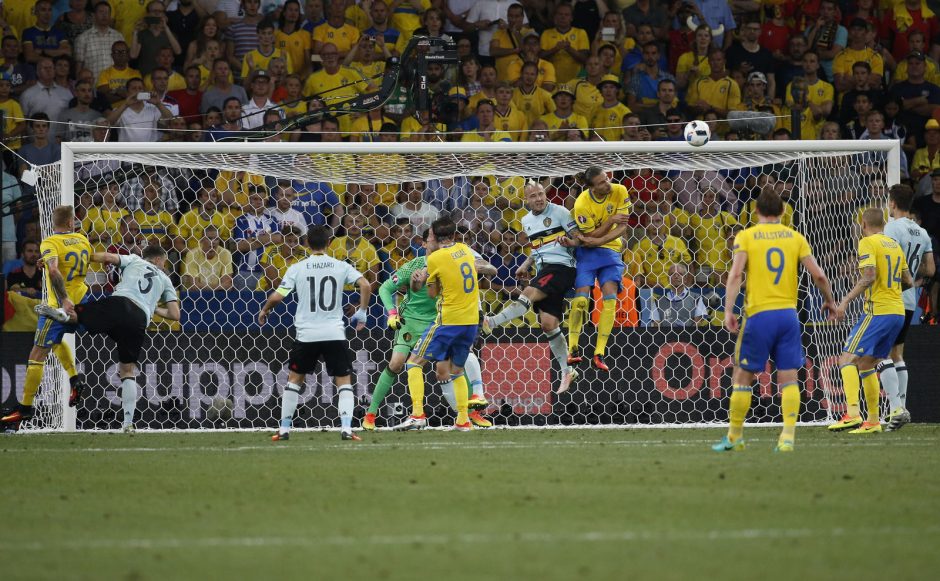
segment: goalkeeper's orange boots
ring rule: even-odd
[[[576,352],[572,352],[568,354],[567,364],[570,366],[581,364],[585,358]]]
[[[604,356],[600,354],[595,354],[592,360],[594,367],[601,371],[609,372],[609,368],[606,364],[604,360]]]
[[[361,426],[363,430],[374,431],[375,427],[376,414],[372,413],[366,413],[365,417],[362,422]]]

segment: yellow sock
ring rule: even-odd
[[[874,369],[869,370],[860,372],[862,386],[865,396],[867,411],[867,422],[872,423],[879,423],[879,409],[880,383],[877,374]]]
[[[846,402],[846,414],[851,417],[858,417],[860,414],[859,406],[860,386],[860,380],[858,368],[853,364],[848,364],[840,368]]]
[[[793,443],[795,437],[795,425],[798,417],[800,405],[800,397],[799,388],[797,383],[789,383],[781,387],[781,403],[783,418],[783,429],[779,440],[788,440]]]
[[[424,406],[423,407],[425,390],[423,370],[422,366],[411,364],[406,364],[409,391],[412,402],[412,416],[421,417],[425,415]]]
[[[571,308],[569,313],[568,324],[569,329],[568,346],[569,353],[575,353],[579,346],[580,335],[586,318],[589,301],[587,296],[578,295],[571,301]]]
[[[751,404],[752,390],[751,386],[733,385],[730,401],[729,412],[729,424],[728,439],[733,442],[739,440],[743,434],[743,425]]]
[[[595,351],[595,355],[604,355],[606,351],[606,346],[614,324],[617,305],[616,297],[604,297],[602,304],[602,309],[599,317],[598,328],[598,337]]]
[[[43,361],[28,360],[24,389],[23,401],[23,405],[28,406],[32,406],[40,385],[42,379],[45,362]]]
[[[78,374],[75,366],[73,353],[70,347],[64,343],[60,343],[53,346],[52,351],[69,377],[70,378],[74,377]]]
[[[457,411],[457,415],[456,424],[464,424],[469,422],[468,411],[468,383],[465,375],[462,373],[453,379]]]

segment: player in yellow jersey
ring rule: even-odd
[[[83,233],[75,233],[75,214],[72,206],[59,206],[52,211],[53,234],[43,240],[40,246],[41,257],[46,271],[45,278],[48,305],[53,308],[61,307],[69,310],[86,299],[88,288],[85,283],[85,277],[92,251],[91,244]],[[71,387],[69,401],[70,406],[76,406],[85,387],[75,368],[74,357],[68,346],[62,343],[63,335],[75,332],[76,325],[58,322],[45,316],[39,316],[33,349],[29,355],[22,403],[11,413],[0,419],[9,429],[18,429],[20,423],[32,418],[35,412],[33,405],[42,377],[46,359],[51,349],[69,376]]]
[[[864,235],[858,244],[858,267],[861,272],[858,282],[839,305],[843,310],[857,297],[864,294],[863,316],[859,319],[846,340],[840,360],[840,369],[846,401],[846,410],[840,421],[828,426],[832,432],[855,428],[848,432],[856,435],[882,432],[879,416],[880,383],[875,368],[876,364],[889,355],[894,342],[904,325],[905,315],[902,291],[912,287],[914,282],[901,246],[894,240],[884,235],[885,219],[882,208],[869,208],[864,211],[862,229]],[[864,390],[868,418],[862,422],[859,406],[859,386]]]
[[[729,411],[729,430],[727,436],[713,446],[713,450],[721,452],[744,449],[743,424],[751,403],[752,387],[756,374],[764,371],[769,357],[775,362],[784,426],[776,447],[779,452],[792,452],[800,402],[798,372],[805,362],[797,310],[798,264],[802,264],[823,296],[823,310],[831,321],[841,317],[842,313],[835,304],[829,280],[813,256],[809,244],[801,234],[781,224],[779,219],[783,213],[783,202],[778,194],[766,188],[757,199],[758,224],[737,233],[733,246],[733,261],[727,284],[724,324],[728,331],[738,334]],[[743,320],[740,325],[734,311],[744,273],[747,281]]]
[[[580,363],[583,359],[578,353],[581,330],[589,312],[589,297],[596,281],[601,287],[603,302],[598,327],[598,337],[592,361],[595,367],[603,371],[610,371],[604,360],[607,342],[615,320],[617,296],[620,290],[625,268],[622,258],[623,243],[621,238],[627,227],[627,219],[632,206],[626,186],[611,184],[607,175],[600,167],[592,166],[585,171],[584,181],[589,187],[576,198],[572,214],[579,231],[575,235],[574,240],[567,238],[560,242],[563,246],[576,245],[577,272],[575,282],[576,292],[569,314],[569,365]]]
[[[413,409],[409,422],[414,427],[422,427],[427,424],[423,407],[424,393],[423,365],[428,361],[435,361],[437,379],[442,382],[453,381],[457,411],[457,416],[454,428],[460,432],[473,429],[468,414],[468,385],[463,369],[472,346],[478,335],[480,320],[480,302],[478,278],[473,251],[463,243],[455,242],[456,224],[449,216],[433,221],[427,240],[428,257],[426,270],[418,271],[412,276],[412,289],[417,290],[426,285],[429,298],[438,297],[436,319],[425,331],[413,350],[405,366]]]

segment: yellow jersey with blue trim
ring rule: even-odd
[[[439,291],[437,309],[438,313],[436,322],[441,325],[477,325],[480,321],[480,302],[478,278],[473,251],[462,242],[437,249],[427,258],[428,284],[437,284]]]
[[[881,233],[861,238],[858,247],[858,268],[861,270],[872,266],[876,271],[875,281],[864,293],[864,313],[871,315],[905,315],[902,294],[902,272],[909,269],[906,258],[900,245],[894,240]]]
[[[803,258],[811,255],[812,251],[808,242],[802,234],[779,223],[760,223],[737,233],[733,245],[733,254],[746,253],[748,257],[746,271],[745,315],[752,316],[763,311],[787,309],[796,309],[798,288],[798,264]]]
[[[632,208],[629,192],[625,186],[618,184],[612,184],[610,193],[604,197],[599,199],[595,198],[589,190],[582,191],[576,200],[573,208],[572,215],[581,233],[589,234],[597,229],[614,214],[628,214]],[[623,245],[622,237],[618,237],[600,247],[613,250],[618,253],[622,253]]]
[[[66,292],[70,300],[75,304],[80,303],[88,291],[85,279],[89,264],[92,251],[91,245],[86,236],[80,232],[52,234],[41,242],[40,251],[43,262],[47,264],[53,260],[57,262],[57,269],[62,275]],[[45,276],[45,282],[48,305],[55,307],[61,306],[56,296],[49,276]]]

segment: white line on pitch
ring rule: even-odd
[[[292,536],[288,537],[266,536],[175,538],[86,539],[0,542],[0,552],[63,550],[138,550],[228,548],[258,548],[291,546],[312,548],[336,546],[395,546],[421,544],[441,545],[446,544],[575,543],[612,543],[735,540],[766,540],[807,538],[826,539],[843,537],[940,534],[940,526],[932,525],[921,527],[875,527],[813,529],[809,528],[789,529],[733,529],[642,531],[541,532],[440,534],[409,534],[350,536],[339,535],[316,537]]]
[[[367,452],[373,450],[417,449],[424,450],[468,449],[479,450],[524,449],[543,449],[547,447],[619,446],[624,447],[693,447],[713,443],[715,439],[695,439],[673,440],[650,439],[646,440],[617,440],[609,441],[547,440],[540,442],[476,442],[467,440],[455,441],[422,442],[418,441],[374,442],[359,444],[327,444],[305,443],[217,446],[117,447],[113,448],[101,447],[75,448],[62,447],[18,448],[6,448],[3,453],[117,453],[198,452],[308,451],[326,451],[341,450],[351,452]],[[813,441],[799,444],[803,448],[856,447],[918,447],[939,442],[938,438],[894,438],[866,441],[835,439],[829,442]],[[762,440],[770,446],[775,440]],[[751,443],[763,441],[751,439]]]

